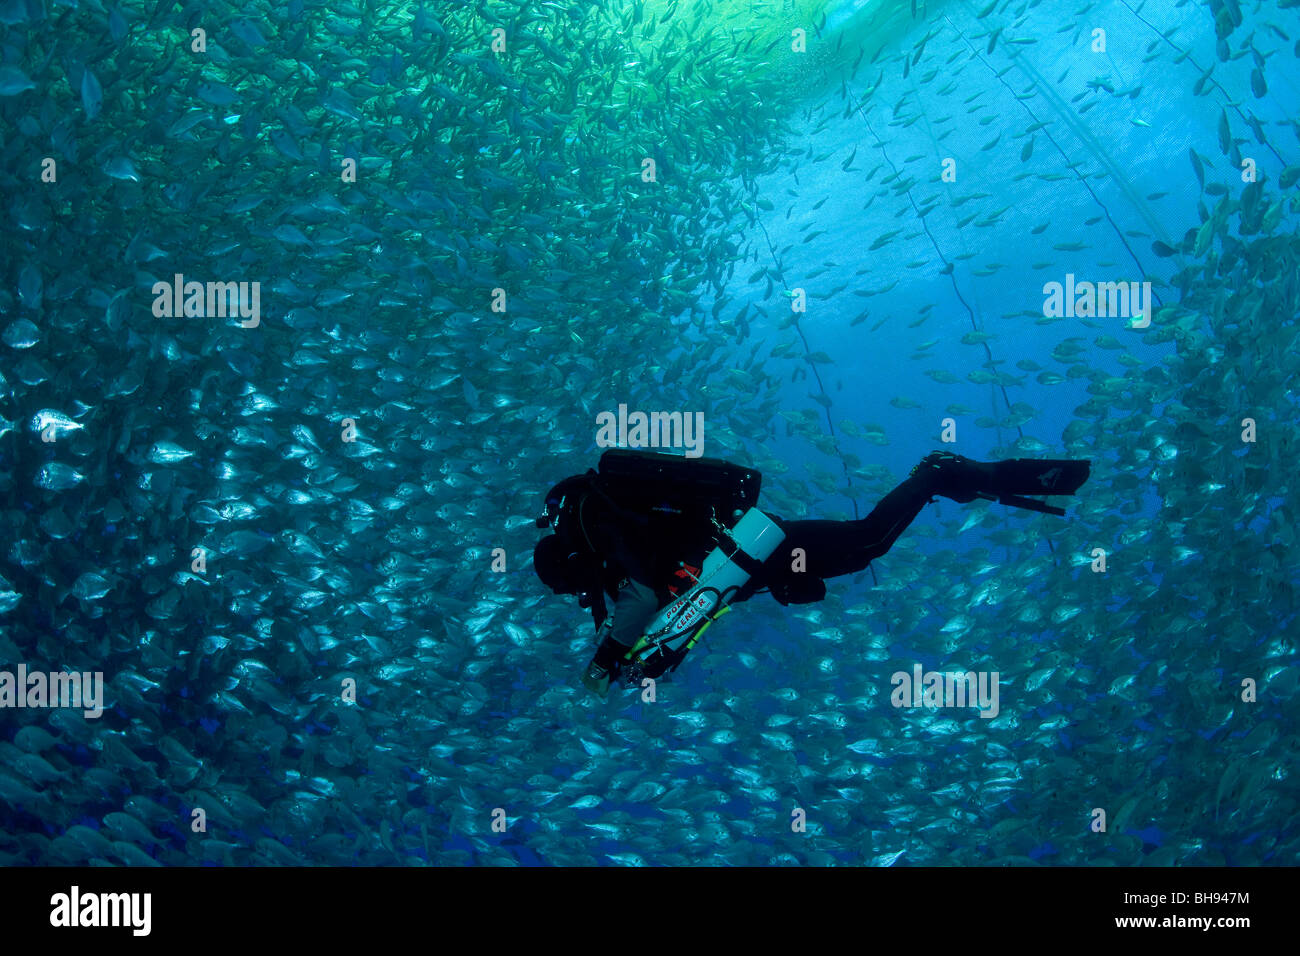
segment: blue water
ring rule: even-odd
[[[34,865],[1278,865],[1297,861],[1295,443],[1300,244],[1296,239],[1300,25],[1293,8],[1185,3],[736,3],[514,5],[294,3],[204,8],[205,50],[177,11],[10,2],[0,10],[0,127],[7,147],[0,376],[0,670],[101,672],[106,710],[0,708],[0,863]],[[789,518],[860,518],[934,448],[978,458],[1089,458],[1093,474],[1061,519],[986,503],[934,502],[868,572],[831,581],[824,603],[784,609],[761,595],[727,615],[653,697],[618,687],[602,702],[577,684],[594,645],[588,616],[541,588],[529,560],[545,489],[597,462],[596,414],[618,408],[705,413],[704,453],[760,469],[763,507]],[[999,673],[999,714],[891,706],[891,675],[912,669]],[[258,317],[158,314],[156,288],[178,273],[201,282],[260,282]],[[1150,282],[1149,318],[1048,314],[1048,283]]]

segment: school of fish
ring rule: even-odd
[[[0,0],[0,128],[5,222],[0,293],[0,670],[102,672],[104,715],[68,708],[0,709],[0,865],[1250,865],[1300,859],[1296,774],[1300,568],[1296,539],[1300,350],[1300,18],[1293,3],[988,0],[597,0],[174,2]],[[861,517],[932,448],[983,458],[1090,458],[1093,476],[1062,519],[986,503],[934,503],[868,573],[832,581],[824,603],[786,609],[763,597],[736,608],[656,691],[586,695],[576,678],[594,648],[590,616],[541,587],[529,564],[545,489],[596,464],[596,415],[620,406],[705,413],[705,454],[758,467],[765,506],[790,517]],[[1000,714],[892,706],[890,675],[915,665],[1000,674]],[[1044,287],[1069,281],[1150,283],[1147,317],[1049,312]],[[218,316],[185,283],[245,283]]]

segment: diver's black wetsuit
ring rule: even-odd
[[[715,545],[713,530],[697,521],[642,515],[624,509],[602,493],[578,495],[575,516],[565,531],[542,539],[534,552],[534,569],[554,592],[588,597],[601,642],[582,681],[603,697],[611,680],[658,611],[690,587],[692,576]],[[934,495],[968,503],[980,496],[1017,506],[1060,514],[1065,512],[1019,496],[1041,494],[1074,494],[1088,477],[1089,461],[1015,459],[985,464],[939,451],[928,456],[864,518],[856,521],[790,520],[769,514],[786,537],[734,598],[741,602],[766,588],[781,605],[809,603],[826,597],[825,579],[860,572],[888,550]],[[647,667],[643,675],[653,677],[682,660],[680,656],[660,655],[654,673]],[[563,486],[585,480],[577,475],[552,489],[547,501],[560,500]],[[606,594],[615,602],[612,616],[607,607]]]
[[[935,483],[927,473],[910,476],[881,500],[869,515],[857,521],[789,520],[765,511],[787,536],[763,565],[762,574],[753,576],[732,602],[744,601],[765,589],[782,605],[810,603],[826,597],[826,579],[863,571],[871,561],[885,554],[936,492]],[[679,527],[618,513],[593,495],[584,501],[580,523],[592,550],[604,560],[600,589],[614,601],[613,618],[605,636],[624,646],[632,646],[643,633],[655,613],[675,598],[669,588],[683,581],[673,576],[682,564],[697,568],[714,544],[707,528],[688,535]],[[594,601],[592,609],[597,629],[604,625],[607,613],[603,597]],[[793,570],[795,549],[802,551],[802,571]]]
[[[852,521],[810,520],[788,521],[776,515],[767,514],[785,532],[786,538],[764,565],[762,581],[753,581],[736,597],[743,601],[758,589],[766,587],[781,604],[806,603],[825,597],[825,579],[861,572],[873,560],[885,554],[937,491],[927,475],[912,475],[884,497],[866,518]],[[796,549],[803,551],[805,571],[796,573],[791,567]]]

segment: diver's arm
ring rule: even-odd
[[[628,578],[626,586],[621,587],[614,604],[614,613],[604,640],[616,642],[625,650],[633,646],[644,633],[659,608],[659,604],[653,589],[634,578]]]
[[[623,662],[623,657],[644,633],[660,606],[653,588],[629,576],[620,587],[611,616],[600,630],[601,642],[582,679],[585,686],[602,697],[606,696],[611,678],[615,677]]]

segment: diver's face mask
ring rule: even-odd
[[[589,608],[594,601],[593,588],[599,586],[599,563],[593,554],[574,552],[569,555],[565,563],[564,574],[567,588],[563,593],[577,595],[579,607],[584,609]]]
[[[580,607],[590,607],[594,599],[592,589],[600,586],[599,561],[595,555],[587,552],[568,549],[559,536],[548,536],[540,541],[534,553],[534,567],[544,584],[557,594],[570,594],[579,596]]]

